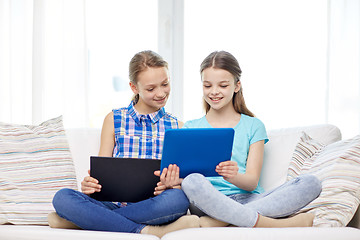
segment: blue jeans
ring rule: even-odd
[[[53,205],[58,215],[72,222],[83,229],[92,230],[121,232],[138,233],[147,225],[161,225],[173,221],[186,214],[189,206],[189,201],[181,189],[169,189],[157,196],[146,200],[135,203],[130,203],[126,206],[122,206],[111,202],[104,202],[98,201],[80,192],[70,189],[60,189],[55,195],[53,199]]]
[[[216,219],[241,227],[253,227],[257,222],[259,214],[265,216],[274,218],[285,217],[295,213],[319,196],[321,189],[321,183],[315,176],[309,175],[302,175],[292,180],[287,182],[271,191],[260,194],[254,194],[250,193],[242,194],[235,194],[227,196],[218,191],[203,175],[196,173],[187,176],[182,183],[182,188],[191,203],[192,204],[206,214]]]

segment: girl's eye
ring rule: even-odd
[[[222,85],[219,87],[224,88],[228,87],[228,85]]]
[[[164,87],[168,86],[169,83],[164,83],[163,85]]]
[[[203,85],[204,88],[210,88],[212,86],[208,85]]]
[[[147,89],[147,91],[151,92],[155,89],[152,88],[151,89]]]

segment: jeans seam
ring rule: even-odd
[[[172,218],[173,216],[176,220],[178,216],[179,217],[180,217],[184,215],[184,213],[177,213],[169,215],[156,218],[140,223],[143,224],[152,225],[151,223],[154,221],[158,221],[160,219],[165,219],[170,217]]]
[[[142,224],[136,229],[135,233],[141,233],[142,230],[145,226],[146,228],[146,225]]]

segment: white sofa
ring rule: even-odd
[[[204,239],[250,239],[254,240],[267,239],[283,239],[304,240],[319,239],[336,240],[340,239],[347,240],[360,240],[360,215],[358,210],[354,217],[347,227],[323,228],[325,227],[299,228],[239,228],[235,227],[219,228],[205,228],[187,229],[169,233],[162,237],[163,240]],[[293,152],[303,130],[312,137],[326,144],[332,143],[341,139],[341,134],[338,128],[332,125],[315,125],[313,126],[273,130],[268,132],[270,141],[265,147],[264,166],[261,181],[263,187],[267,190],[271,189],[285,182],[288,168]],[[96,239],[160,239],[151,235],[147,235],[123,233],[103,232],[81,230],[53,229],[47,226],[21,225],[0,225],[0,240],[26,240],[59,239],[85,239],[89,240]],[[79,186],[89,167],[89,155],[97,155],[100,141],[100,129],[92,129],[67,129],[66,131],[73,159],[75,164],[78,183]]]

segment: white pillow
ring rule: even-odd
[[[54,194],[63,187],[77,189],[76,178],[74,167],[63,125],[62,116],[59,117],[49,120],[37,126],[32,126],[0,123],[0,223],[23,224],[34,224],[47,225],[47,214],[53,211],[52,200]]]
[[[325,146],[310,137],[304,132],[294,152],[292,160],[289,167],[288,176],[288,180],[301,174],[312,174],[318,177],[322,184],[322,191],[319,197],[313,201],[307,206],[300,211],[302,212],[308,211],[315,213],[314,226],[319,227],[337,227],[346,226],[350,221],[354,215],[359,205],[360,199],[360,135],[348,140],[340,141]]]

